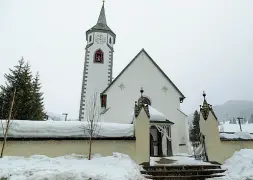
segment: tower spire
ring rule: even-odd
[[[97,23],[98,24],[102,24],[107,25],[105,13],[104,6],[104,0],[103,1],[103,3],[100,13]]]

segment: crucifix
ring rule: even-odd
[[[238,119],[238,121],[240,128],[241,133],[242,132],[241,121],[241,119],[244,119],[241,117],[236,118]]]

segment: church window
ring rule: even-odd
[[[92,40],[92,36],[89,36],[89,42],[93,41]]]
[[[112,42],[111,36],[109,39],[109,44],[113,43]]]
[[[151,102],[149,98],[145,97],[141,97],[140,99],[139,97],[138,103],[140,103],[142,101],[144,104],[151,105]]]
[[[101,107],[105,107],[106,109],[107,101],[107,95],[106,94],[102,94],[100,95],[101,103]]]
[[[97,63],[103,63],[104,58],[102,50],[100,50],[100,49],[96,51],[94,57],[94,62]]]

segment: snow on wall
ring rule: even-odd
[[[85,134],[84,128],[87,127],[87,123],[82,121],[31,121],[17,120],[13,120],[10,128],[8,133],[8,137],[88,137],[87,130]],[[134,137],[134,128],[132,124],[127,124],[107,123],[99,123],[98,134],[99,137]],[[3,131],[0,127],[0,137],[4,136],[3,135]],[[5,128],[6,120],[1,120]]]
[[[236,132],[232,134],[228,133],[220,133],[220,138],[223,139],[232,139],[230,140],[235,139],[241,139],[248,140],[252,139],[253,141],[253,135],[247,132]]]

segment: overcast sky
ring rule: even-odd
[[[202,91],[206,90],[209,103],[214,105],[221,104],[229,100],[253,100],[253,0],[184,0],[106,0],[105,5],[108,26],[117,34],[115,48],[113,77],[115,77],[143,47],[183,93],[187,97],[181,107],[184,112],[191,113],[202,103]],[[72,119],[78,117],[83,68],[84,63],[85,31],[95,25],[103,2],[99,0],[0,0],[0,84],[4,84],[3,74],[8,72],[8,68],[13,67],[22,56],[31,64],[33,72],[40,71],[45,101],[45,107],[47,111],[59,114],[66,111]]]

